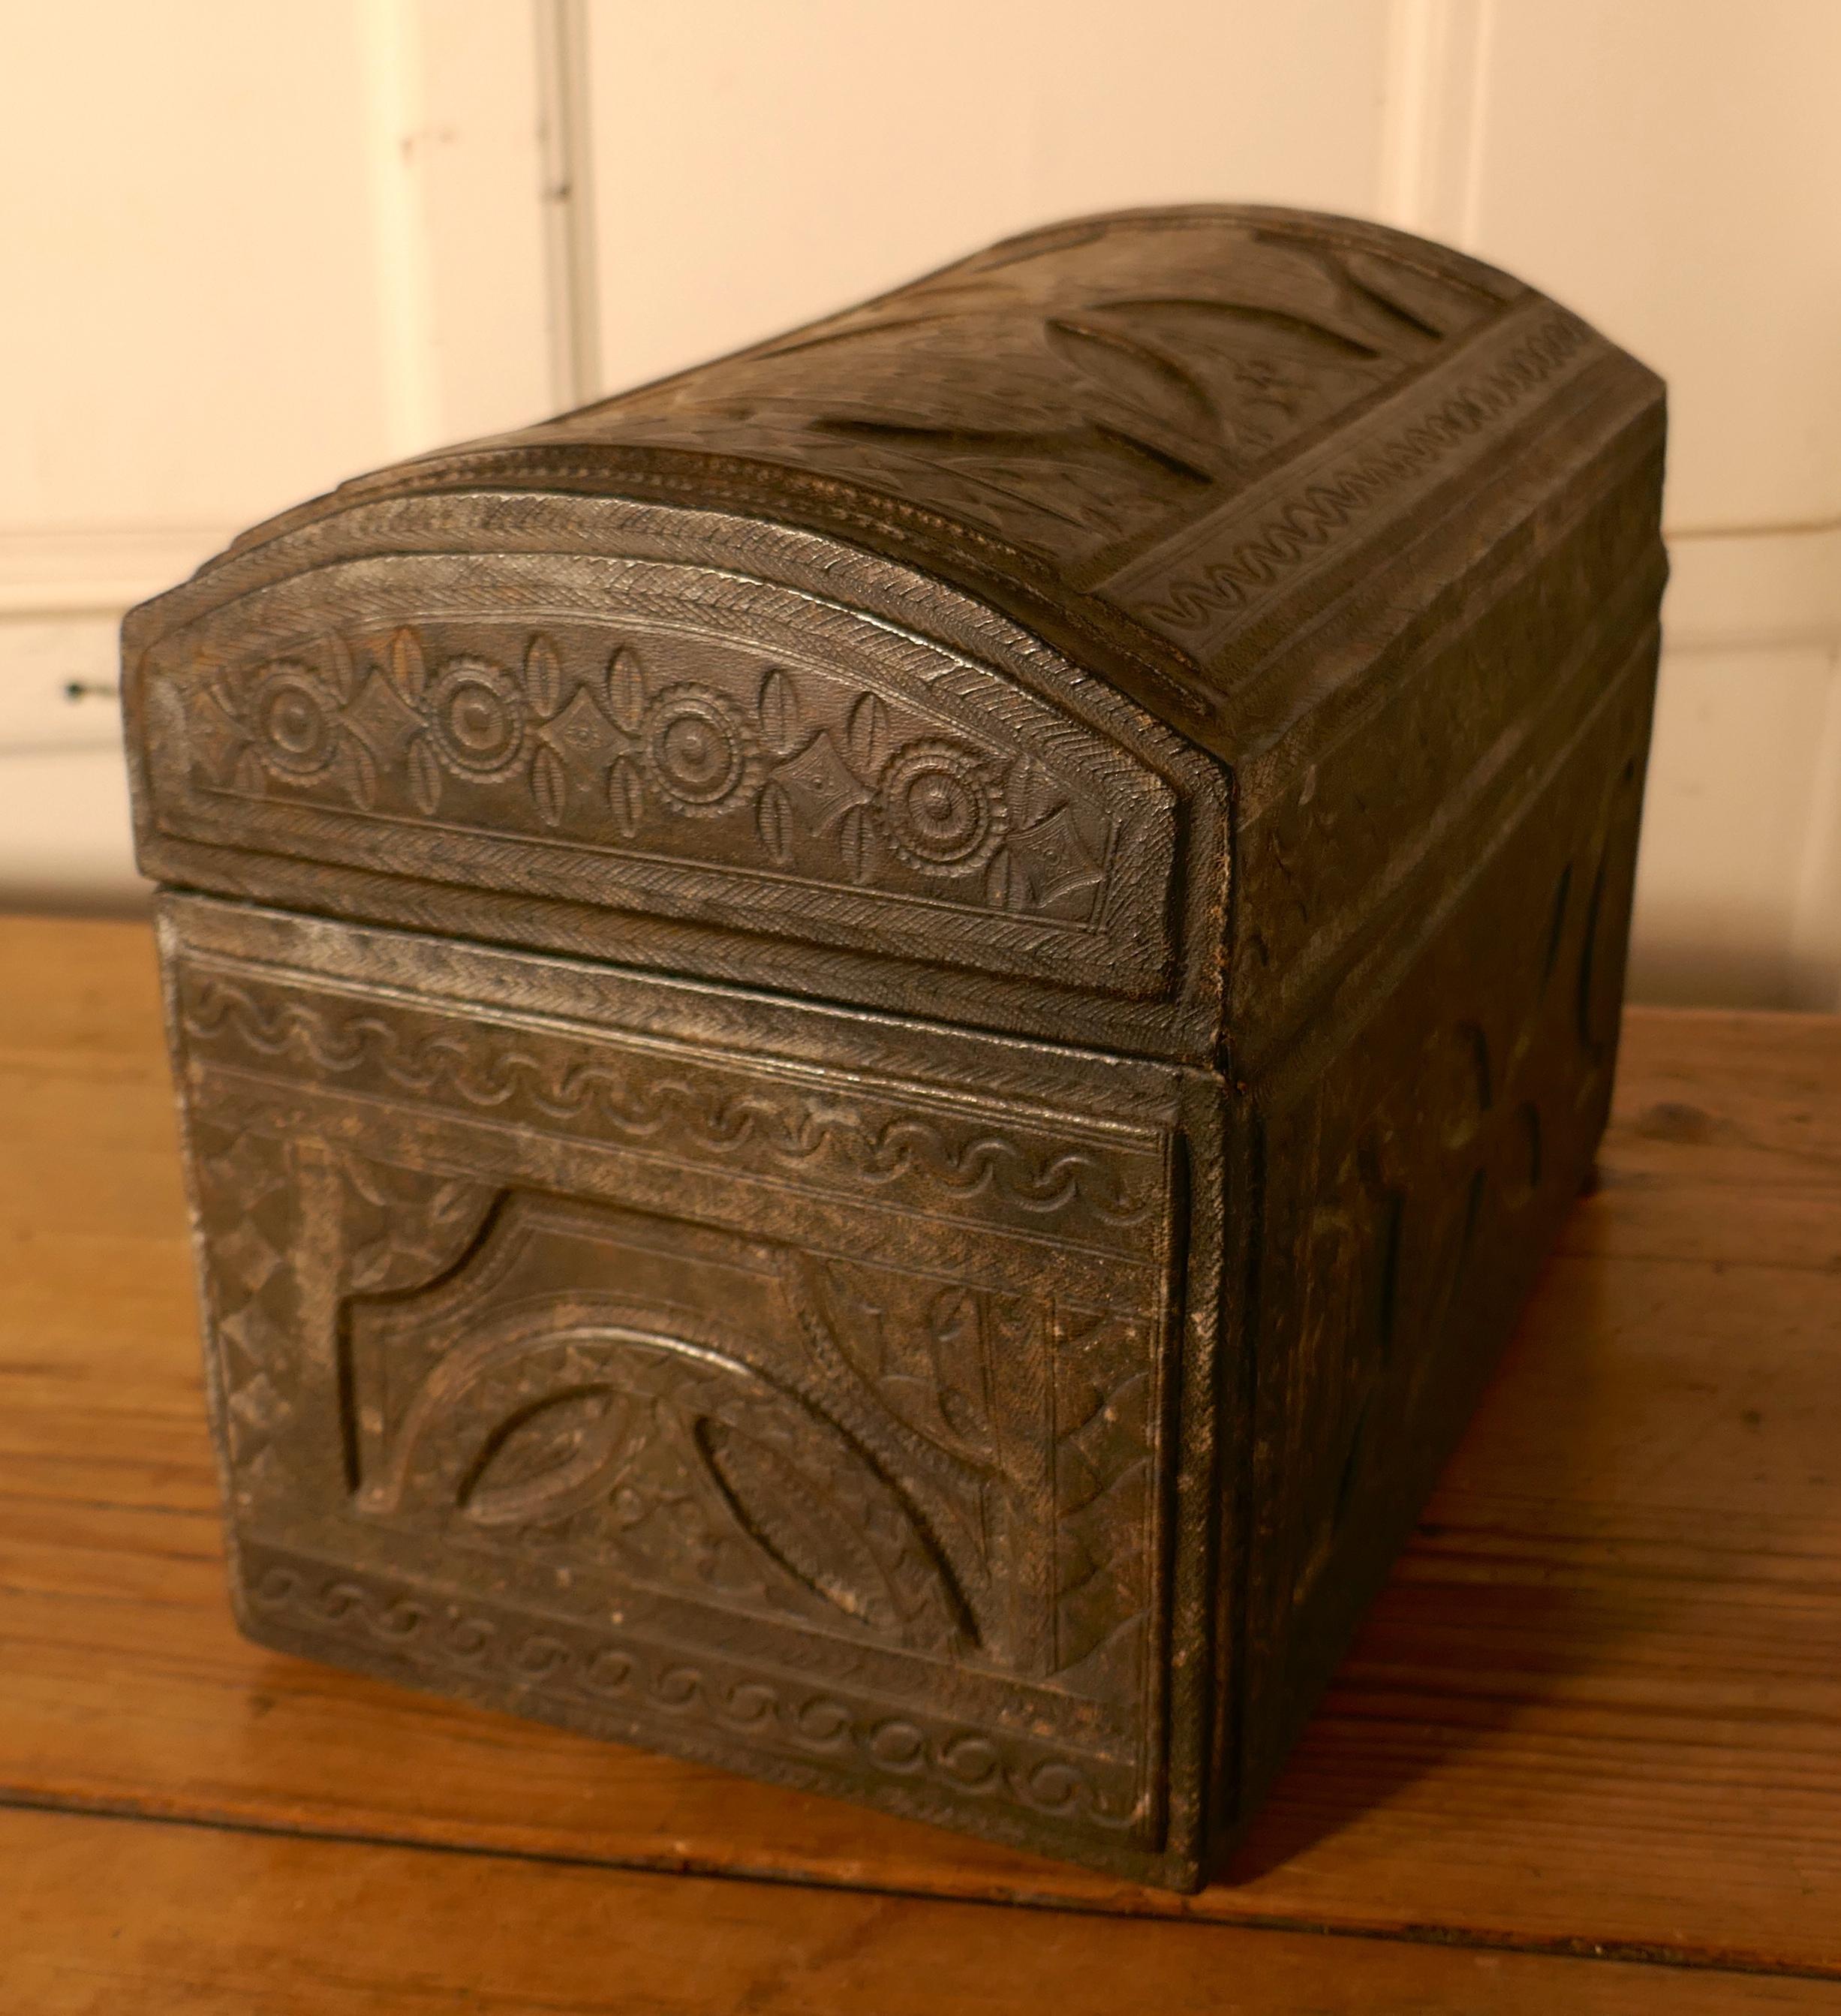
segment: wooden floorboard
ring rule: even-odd
[[[873,1899],[1007,1899],[1103,1914],[1213,1921],[1229,1977],[1251,1939],[1277,1981],[1302,1981],[1281,1941],[1354,1951],[1402,2007],[1799,2007],[1841,1979],[1841,1023],[1817,1018],[1633,1013],[1600,1186],[1577,1210],[1508,1361],[1393,1581],[1227,1882],[1182,1900],[838,1805],[413,1695],[244,1645],[223,1600],[212,1471],[197,1388],[196,1321],[148,934],[135,926],[0,922],[0,1799],[84,1809],[85,1819],[16,1813],[5,1823],[113,1869],[111,1951],[145,1969],[160,1939],[154,1903],[180,1881],[156,1867],[166,1841],[200,1890],[299,1881],[302,1928],[358,1882],[340,1857],[417,1872],[476,1865],[389,1844],[476,1849],[516,1912],[582,1912],[593,1880],[622,1939],[624,1898],[746,1896],[815,1926],[881,1926],[864,1952],[904,1951]],[[284,1942],[238,1900],[223,1966],[189,2001],[80,2000],[50,1938],[41,1942],[43,2009],[343,2007],[252,1999],[253,1968],[285,1968]],[[1600,2005],[1598,1963],[1556,1957],[1597,1950],[1629,1956],[1654,1996]],[[1390,1955],[1456,1942],[1449,1978],[1413,1988]],[[461,1877],[402,1875],[435,1923]],[[559,1954],[554,2007],[600,2007],[569,1982]],[[1116,1926],[1117,1966],[1160,1928]],[[164,1816],[210,1826],[148,1827],[95,1815]],[[599,1872],[518,1863],[520,1856],[609,1866]],[[1467,1967],[1508,1967],[1485,1996]],[[1327,1927],[1343,1938],[1228,1926]],[[701,1872],[671,1885],[643,1870]]]
[[[1382,2010],[1426,2016],[1601,2016],[1638,2009],[1659,2016],[1749,2016],[1834,2009],[1832,1985],[1786,1978],[1453,1948],[1434,1944],[1055,1913],[1019,1913],[965,1903],[560,1867],[501,1856],[426,1852],[47,1814],[0,1813],[0,1864],[24,1872],[18,1902],[26,1923],[56,1922],[67,1935],[0,1974],[0,2011],[9,2016],[81,2016],[131,2009],[137,2016],[391,2016],[453,2009],[528,2016],[642,2011],[670,2016],[744,2010],[752,2016],[922,2016],[1048,2010],[1060,2016],[1118,2016],[1121,2009],[1185,2016],[1231,2009],[1239,2016],[1342,2016]]]

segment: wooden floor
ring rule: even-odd
[[[1192,1900],[1150,1893],[908,1823],[409,1694],[250,1647],[235,1636],[224,1598],[174,1138],[147,934],[135,926],[0,921],[0,2011],[33,2012],[760,2011],[1841,2011],[1841,1021],[1650,1012],[1629,1018],[1618,1114],[1596,1193],[1580,1204],[1501,1377],[1230,1881]]]

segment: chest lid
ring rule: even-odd
[[[1504,449],[1587,394],[1649,397],[1647,376],[1555,305],[1487,267],[1381,229],[1279,211],[1206,208],[1087,221],[1015,239],[839,317],[536,427],[384,470],[258,528],[124,625],[124,676],[142,866],[166,882],[461,938],[516,943],[1167,1055],[1209,1056],[1221,1028],[1234,771],[1314,704],[1272,653],[1352,581],[1386,570],[1404,515],[1447,513]]]

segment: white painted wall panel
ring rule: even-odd
[[[613,390],[714,355],[895,284],[1002,236],[1059,216],[1159,201],[1243,197],[1365,212],[1374,204],[1389,15],[1375,0],[1295,0],[1279,9],[1244,0],[934,0],[925,8],[863,5],[861,0],[678,0],[668,7],[590,0],[588,36],[603,384]]]
[[[0,908],[119,911],[140,908],[146,899],[131,866],[131,828],[125,768],[117,736],[106,746],[48,750],[0,748]]]
[[[40,530],[118,526],[232,527],[327,484],[366,459],[386,430],[358,0],[167,0],[149,8],[63,0],[56,6],[9,9],[0,99],[0,233],[14,282],[0,326],[0,524]]]
[[[1825,0],[1498,0],[1484,13],[1476,177],[1467,232],[1476,249],[1568,301],[1663,373],[1671,384],[1670,516],[1677,528],[1802,520],[1841,514],[1841,122],[1835,110],[1841,71],[1841,6]]]
[[[1832,653],[1806,647],[1763,653],[1688,650],[1670,654],[1663,670],[1639,866],[1638,900],[1644,924],[1633,956],[1632,988],[1645,998],[1772,1006],[1799,1001],[1811,977],[1800,969],[1797,938],[1809,833],[1832,759],[1829,717],[1836,700]]]

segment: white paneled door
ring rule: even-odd
[[[0,900],[117,903],[135,895],[115,706],[113,626],[126,605],[177,580],[242,525],[383,459],[538,415],[556,402],[533,22],[519,0],[60,0],[53,6],[0,0],[0,265],[6,288],[0,322]]]
[[[132,888],[112,743],[110,619],[239,524],[363,466],[660,374],[858,298],[1005,233],[1060,214],[1165,200],[1246,197],[1375,215],[1472,249],[1552,291],[1663,370],[1672,385],[1670,522],[1675,572],[1639,898],[1635,985],[1650,997],[1841,1006],[1841,4],[1828,0],[69,0],[49,9],[13,3],[0,130],[0,202],[14,302],[0,328],[0,891],[106,894]]]

